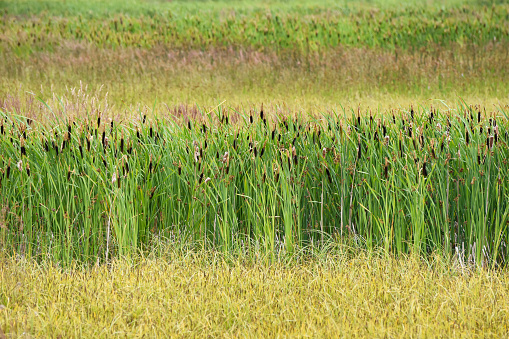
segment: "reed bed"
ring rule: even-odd
[[[396,255],[412,253],[423,255],[439,252],[448,257],[454,256],[461,265],[497,266],[506,264],[509,183],[506,168],[509,151],[506,113],[502,108],[493,112],[462,104],[456,110],[444,111],[430,107],[411,108],[397,113],[343,112],[311,116],[267,115],[264,110],[238,111],[221,107],[211,111],[175,109],[149,119],[143,112],[138,118],[120,121],[108,118],[100,111],[90,112],[89,118],[60,119],[56,114],[52,122],[41,123],[18,112],[2,112],[0,129],[1,207],[0,247],[22,256],[35,258],[48,257],[66,263],[73,261],[100,262],[150,249],[154,241],[172,239],[229,253],[242,252],[255,248],[270,256],[291,255],[307,248],[342,242],[368,249],[379,249]]]
[[[341,46],[354,46],[379,47],[393,50],[410,49],[421,55],[429,50],[431,46],[449,46],[454,44],[480,46],[507,40],[508,30],[506,23],[509,7],[502,3],[487,6],[483,3],[456,3],[424,6],[418,3],[412,3],[406,6],[391,6],[382,10],[371,3],[367,5],[335,4],[298,3],[284,6],[276,3],[269,7],[255,2],[253,6],[225,4],[218,7],[206,2],[201,8],[191,8],[185,3],[179,2],[170,8],[157,10],[155,5],[150,13],[143,13],[141,5],[137,13],[123,14],[124,7],[122,2],[116,4],[117,8],[102,14],[93,9],[84,10],[89,5],[74,1],[69,4],[58,4],[46,8],[36,1],[22,6],[8,2],[0,8],[3,19],[0,24],[4,33],[0,37],[0,46],[14,50],[19,56],[28,56],[33,52],[43,50],[51,52],[63,43],[71,41],[83,41],[102,48],[133,47],[150,48],[161,45],[182,49],[199,49],[212,46],[233,47],[252,47],[263,50],[287,52],[306,55],[321,52]],[[72,3],[82,10],[76,11]]]

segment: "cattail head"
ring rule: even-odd
[[[427,178],[428,174],[426,166],[426,159],[423,163],[422,169],[422,173],[425,178],[426,176]]]
[[[9,158],[9,159],[5,175],[8,180],[10,176],[11,166],[11,158]]]
[[[384,145],[387,146],[389,144],[390,138],[388,135],[385,135],[384,140]]]
[[[153,197],[156,189],[156,186],[152,187],[152,188],[149,193],[149,199],[150,201]]]
[[[329,170],[328,167],[325,167],[326,173],[330,184],[331,183],[332,185],[332,178]]]
[[[21,146],[21,156],[26,156],[26,151],[25,147],[24,140],[22,137],[20,142]]]
[[[226,163],[228,167],[229,165],[229,153],[227,152],[226,151],[223,157],[222,161],[225,165]]]

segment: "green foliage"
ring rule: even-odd
[[[483,265],[505,265],[509,205],[507,201],[507,121],[504,111],[481,114],[480,108],[462,106],[452,113],[430,108],[413,109],[400,115],[348,116],[324,115],[321,119],[283,116],[268,117],[262,110],[258,114],[228,110],[219,106],[215,111],[206,113],[198,110],[176,110],[173,116],[145,117],[119,122],[94,113],[81,120],[54,121],[48,125],[37,124],[30,119],[8,112],[3,113],[0,160],[3,221],[0,236],[0,246],[30,257],[45,255],[68,262],[74,259],[88,261],[124,256],[149,248],[154,239],[175,237],[199,246],[217,248],[228,254],[252,246],[262,247],[267,256],[283,251],[290,254],[309,245],[335,240],[351,242],[368,249],[383,248],[386,253],[424,255],[438,251]]]
[[[495,5],[491,7],[475,5],[422,6],[414,5],[399,7],[393,6],[380,10],[373,6],[346,5],[286,4],[254,5],[213,3],[202,6],[195,3],[170,5],[166,11],[159,10],[158,5],[128,3],[125,13],[107,9],[118,7],[115,3],[93,6],[77,2],[66,6],[67,10],[60,13],[54,9],[64,5],[59,2],[36,2],[34,10],[23,10],[24,6],[31,7],[32,3],[6,3],[0,27],[4,33],[1,38],[3,48],[13,49],[21,55],[29,55],[35,51],[52,51],[66,41],[73,40],[87,42],[102,48],[134,47],[149,48],[161,45],[173,48],[198,49],[213,47],[248,47],[269,51],[290,51],[301,54],[322,52],[342,46],[354,46],[379,47],[391,50],[399,49],[420,51],[438,45],[443,47],[453,44],[473,46],[485,45],[491,42],[506,41],[509,34],[507,23],[509,9],[508,5]],[[111,14],[105,16],[95,16],[86,11],[87,5]],[[36,15],[19,19],[18,12]]]

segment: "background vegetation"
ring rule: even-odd
[[[455,104],[460,96],[469,102],[490,105],[507,98],[508,31],[507,22],[509,6],[502,3],[472,2],[410,2],[403,6],[382,2],[361,3],[353,2],[152,2],[6,1],[1,4],[3,14],[1,22],[0,51],[2,59],[0,91],[23,98],[26,91],[41,93],[47,100],[53,93],[64,94],[66,88],[79,87],[80,80],[94,91],[102,86],[120,112],[130,105],[164,103],[170,105],[195,103],[212,107],[225,100],[228,105],[285,104],[297,109],[327,109],[341,105],[393,108],[438,98]]]

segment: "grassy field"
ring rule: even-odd
[[[509,334],[508,282],[509,190],[509,6],[502,1],[346,1],[150,1],[12,0],[0,2],[0,234],[0,337],[206,337],[473,337],[503,337]]]
[[[229,259],[213,253],[193,253],[163,254],[133,262],[122,260],[112,262],[111,266],[59,268],[52,263],[36,263],[4,258],[0,261],[0,322],[3,331],[16,337],[193,337],[399,337],[505,337],[508,333],[509,309],[507,305],[509,276],[506,272],[463,272],[451,269],[450,263],[433,260],[427,263],[409,258],[399,260],[357,253],[353,258],[338,254],[287,264],[262,265],[259,260],[242,258]]]
[[[311,1],[279,2],[116,2],[38,1],[7,1],[0,4],[3,14],[1,22],[0,51],[3,62],[0,66],[0,91],[23,99],[27,92],[39,93],[46,100],[54,93],[63,95],[83,82],[94,92],[101,88],[119,113],[131,106],[145,105],[163,108],[163,104],[196,104],[212,107],[223,101],[228,105],[286,104],[294,109],[323,110],[339,106],[397,108],[438,99],[454,104],[461,98],[472,104],[493,105],[507,99],[508,60],[507,21],[509,5],[478,2],[417,2],[398,7],[385,2],[360,4],[353,2],[316,3]]]

